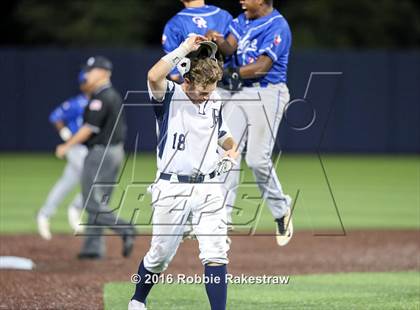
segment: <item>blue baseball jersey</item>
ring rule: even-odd
[[[287,81],[287,73],[288,61],[291,45],[292,38],[289,26],[285,18],[275,9],[272,13],[257,19],[251,20],[247,19],[245,14],[240,15],[234,19],[229,27],[230,32],[236,39],[238,43],[238,47],[234,59],[237,66],[244,66],[252,63],[257,60],[260,55],[267,55],[272,59],[273,65],[267,74],[257,79],[249,79],[244,81],[244,86],[249,86],[258,81],[263,87],[269,83],[274,84]]]
[[[162,38],[162,43],[164,51],[168,53],[175,49],[189,36],[193,34],[205,35],[208,30],[214,30],[226,36],[229,32],[229,26],[233,18],[232,18],[231,14],[224,10],[215,6],[209,5],[205,5],[197,8],[185,8],[172,17],[165,26]]]
[[[227,37],[229,33],[229,26],[233,19],[230,13],[215,6],[209,5],[205,5],[197,8],[186,8],[177,13],[174,17],[171,18],[165,26],[162,38],[162,45],[165,53],[169,53],[178,47],[189,36],[194,34],[205,35],[208,30],[215,30]],[[179,74],[176,68],[170,74]],[[225,64],[227,64],[229,60],[225,60]]]
[[[79,129],[83,123],[83,116],[84,110],[88,102],[88,98],[83,94],[76,95],[78,96],[70,98],[57,107],[49,116],[49,122],[54,123],[60,121],[64,122],[64,123],[70,130],[74,135]]]

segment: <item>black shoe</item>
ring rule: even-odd
[[[133,229],[132,231],[125,233],[122,237],[123,243],[122,256],[125,257],[129,257],[131,254],[133,250],[135,237],[135,230]]]
[[[101,255],[97,253],[79,253],[77,257],[78,259],[83,260],[98,260],[103,258],[102,255]]]

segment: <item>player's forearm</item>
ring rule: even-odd
[[[178,48],[163,57],[149,70],[148,75],[148,82],[153,94],[156,99],[163,98],[166,90],[166,78],[172,71],[181,60],[183,58],[191,51],[186,44],[181,44]]]
[[[222,34],[218,32],[213,30],[210,30],[206,33],[206,37],[216,43],[219,50],[222,54],[223,56],[227,57],[233,55],[238,47],[238,42],[237,42],[235,37],[231,34],[230,33],[226,39],[225,38]]]
[[[272,65],[272,61],[270,57],[263,55],[258,58],[256,62],[240,67],[239,72],[241,78],[244,79],[249,79],[258,78],[263,76],[267,74],[267,72],[271,69]]]
[[[156,99],[162,98],[164,97],[164,93],[166,90],[166,76],[172,71],[171,67],[168,63],[161,59],[149,70],[147,78],[148,78],[148,82],[149,86],[152,91],[153,94]]]
[[[89,127],[85,125],[79,129],[77,133],[72,136],[66,143],[66,144],[68,147],[73,145],[80,144],[81,144],[87,141],[93,133],[92,129]]]
[[[157,84],[161,82],[166,80],[166,78],[172,71],[181,60],[183,58],[189,53],[191,49],[187,44],[183,43],[176,49],[163,57],[149,70],[148,75],[148,80],[150,85]]]
[[[236,50],[235,47],[231,46],[227,40],[221,39],[222,40],[217,40],[216,42],[218,46],[219,50],[223,55],[223,56],[228,57],[234,54]]]
[[[58,122],[54,122],[54,127],[55,127],[57,131],[61,131],[60,130],[65,127],[65,125],[63,121],[56,121]]]

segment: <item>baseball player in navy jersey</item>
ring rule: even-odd
[[[222,9],[212,5],[206,5],[204,0],[181,0],[185,7],[184,9],[179,12],[169,20],[165,26],[162,38],[162,45],[166,54],[176,49],[185,40],[191,35],[195,34],[200,35],[206,34],[208,30],[215,30],[219,33],[226,35],[229,33],[229,26],[232,20],[231,14]],[[175,81],[180,81],[181,78],[176,68],[171,73],[171,79]]]
[[[233,18],[230,13],[222,9],[212,5],[206,5],[204,0],[181,0],[185,7],[185,8],[172,17],[165,26],[162,38],[162,45],[165,53],[169,53],[175,49],[190,36],[195,34],[204,35],[210,30],[215,30],[219,33],[227,36],[229,32],[229,26]],[[176,67],[170,74],[171,81],[182,82],[182,78]],[[184,238],[195,238],[191,225],[185,225],[185,231]],[[225,64],[229,64],[229,59],[225,60]]]
[[[230,101],[224,108],[224,115],[234,137],[239,142],[239,150],[243,151],[246,144],[246,163],[252,169],[258,185],[276,222],[277,234],[276,238],[278,245],[283,246],[289,242],[293,233],[293,227],[291,219],[291,198],[283,192],[271,159],[272,151],[284,108],[290,98],[288,89],[286,84],[289,53],[291,45],[291,34],[289,26],[286,20],[273,6],[272,0],[241,0],[240,4],[245,12],[234,19],[229,27],[229,34],[225,40],[225,35],[214,31],[207,33],[207,37],[217,43],[218,47],[225,56],[233,55],[233,63],[238,66],[225,69],[224,78],[230,85],[230,90],[234,91]],[[225,188],[227,195],[227,209],[229,214],[235,202],[236,192],[239,182],[239,168],[229,174],[225,183]],[[231,222],[231,214],[227,217]]]
[[[227,291],[226,276],[227,253],[229,246],[226,242],[227,227],[223,193],[220,183],[214,181],[217,174],[226,173],[232,166],[232,162],[238,155],[235,143],[222,117],[220,97],[215,91],[218,82],[222,76],[222,68],[215,56],[217,46],[212,42],[201,42],[205,39],[200,36],[191,36],[176,49],[165,56],[151,68],[148,74],[148,85],[150,97],[155,109],[159,135],[157,155],[158,159],[158,178],[151,187],[153,214],[153,235],[150,248],[140,264],[138,271],[139,278],[134,295],[128,306],[129,310],[145,309],[146,299],[155,281],[153,279],[166,269],[174,256],[181,241],[187,218],[192,215],[194,229],[199,243],[200,259],[204,267],[205,283],[207,293],[212,310],[221,310],[226,308]],[[182,85],[167,80],[166,76],[178,65],[179,72],[183,75],[184,81]],[[219,145],[225,150],[225,157],[221,160],[216,152]]]
[[[46,240],[51,240],[51,234],[49,224],[49,220],[61,203],[66,197],[80,182],[84,159],[87,153],[87,148],[83,145],[77,144],[70,149],[66,156],[67,162],[62,175],[50,191],[44,204],[38,213],[37,220],[39,234]],[[83,93],[78,95],[67,100],[55,109],[50,115],[49,120],[56,128],[62,140],[67,141],[81,126],[83,122],[83,111],[88,102],[87,96]],[[75,232],[81,232],[82,228],[79,224],[81,212],[83,207],[83,201],[81,193],[78,193],[68,208],[68,218],[70,225]],[[84,72],[80,71],[78,79],[81,90],[84,90],[85,81]]]

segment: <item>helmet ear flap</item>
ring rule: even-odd
[[[183,76],[190,71],[191,67],[191,61],[190,59],[185,57],[177,64],[177,69],[181,75],[182,76]]]

